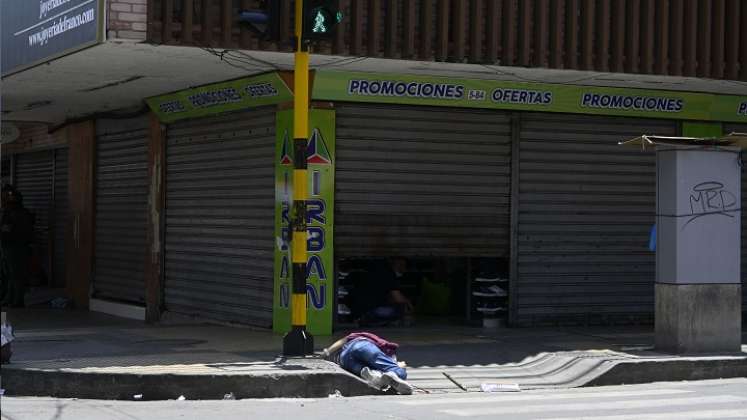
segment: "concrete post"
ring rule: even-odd
[[[658,146],[657,154],[656,341],[657,350],[679,354],[735,353],[741,350],[741,283],[740,270],[741,172],[738,149],[723,147],[677,146]]]

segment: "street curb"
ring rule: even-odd
[[[694,358],[626,360],[616,361],[613,366],[594,379],[581,386],[585,387],[650,383],[654,382],[689,381],[747,377],[747,357],[733,357],[731,358]]]
[[[110,400],[133,400],[135,395],[142,395],[141,400],[174,400],[182,396],[189,400],[222,400],[226,394],[232,393],[236,399],[257,398],[326,398],[339,392],[343,396],[359,396],[382,395],[381,391],[371,387],[361,379],[339,368],[292,373],[252,374],[148,374],[89,372],[28,368],[3,365],[0,374],[7,396],[47,396],[61,398],[99,399]],[[596,369],[596,378],[576,383],[576,387],[611,386],[618,385],[747,377],[747,357],[693,358],[665,358],[608,360]],[[554,388],[540,386],[531,389]]]
[[[328,371],[292,374],[254,375],[213,375],[98,373],[17,368],[4,365],[1,372],[2,385],[6,390],[5,396],[47,396],[61,398],[121,400],[133,400],[135,395],[142,395],[141,400],[173,400],[183,396],[189,400],[208,400],[223,399],[226,394],[232,393],[236,399],[253,398],[326,398],[338,391],[343,396],[379,395],[383,392],[369,386],[359,378],[342,371]]]

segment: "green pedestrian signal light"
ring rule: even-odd
[[[312,32],[317,33],[324,33],[328,32],[330,28],[329,17],[325,12],[325,11],[321,9],[317,9],[315,12],[314,23],[314,27],[312,28]]]
[[[312,40],[331,39],[335,34],[338,23],[342,21],[343,15],[339,8],[339,0],[304,0],[303,39],[307,41]]]

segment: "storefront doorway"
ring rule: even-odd
[[[509,114],[501,112],[410,106],[339,104],[336,109],[337,131],[337,150],[335,216],[335,249],[338,277],[338,327],[357,322],[378,324],[387,322],[375,316],[371,319],[365,314],[373,306],[387,306],[391,297],[381,291],[394,284],[412,306],[415,323],[428,319],[434,322],[480,320],[486,315],[506,320],[508,312],[508,275],[511,154],[511,120]],[[395,316],[395,323],[411,323],[408,317]]]

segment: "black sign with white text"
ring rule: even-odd
[[[1,74],[5,75],[21,69],[91,45],[100,41],[101,32],[100,27],[103,20],[101,13],[101,0],[0,0],[0,25],[2,48]]]

